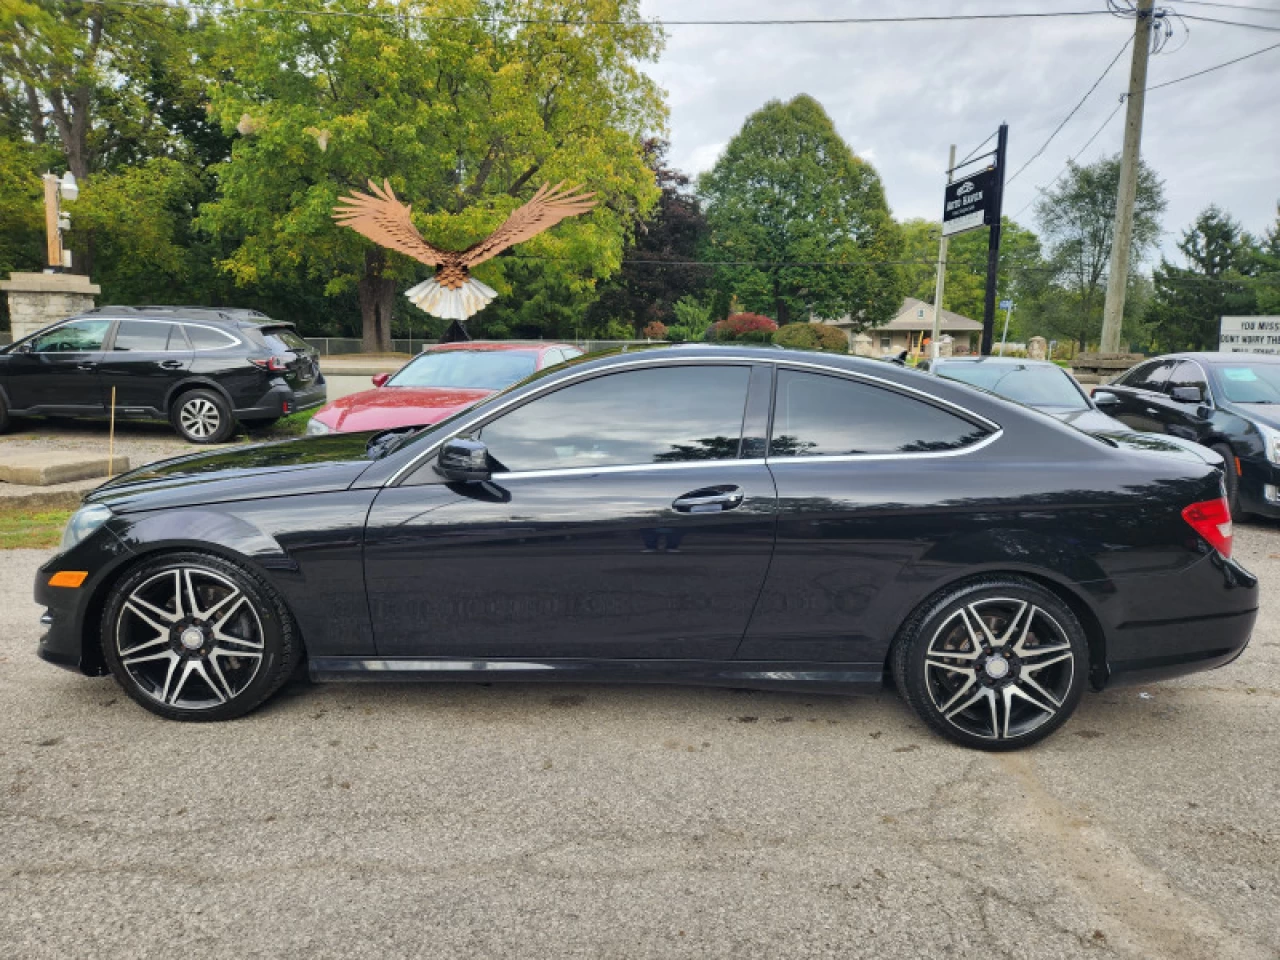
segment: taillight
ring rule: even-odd
[[[251,359],[251,363],[263,369],[273,372],[281,372],[287,370],[288,358],[281,356],[273,356],[265,359]]]
[[[1183,509],[1182,516],[1195,531],[1214,548],[1225,557],[1230,557],[1232,548],[1233,527],[1228,503],[1224,496],[1213,500],[1208,500],[1190,505]]]

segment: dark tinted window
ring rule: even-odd
[[[569,386],[531,402],[485,426],[480,434],[502,470],[517,471],[571,467],[625,465],[735,458],[738,454],[750,370],[744,366],[695,366],[631,371],[603,376]]]
[[[1195,387],[1200,389],[1202,398],[1207,397],[1208,387],[1205,377],[1199,365],[1189,361],[1182,361],[1175,366],[1169,376],[1166,386],[1166,390],[1171,391],[1177,387]]]
[[[194,349],[202,350],[226,348],[235,344],[235,340],[228,334],[210,327],[185,324],[184,329]]]
[[[1124,385],[1136,389],[1158,392],[1163,390],[1173,366],[1173,361],[1159,361],[1137,369],[1125,379]]]
[[[56,329],[33,337],[30,342],[32,351],[39,353],[70,352],[89,352],[101,349],[111,321],[106,319],[80,321],[64,324]]]
[[[308,352],[310,348],[306,341],[290,327],[277,327],[273,328],[264,328],[259,331],[267,345],[273,352],[280,353],[291,351],[300,352]]]
[[[163,352],[169,348],[170,335],[174,328],[173,324],[153,321],[121,320],[118,325],[113,346],[115,351],[154,352]],[[180,349],[176,345],[173,349]]]
[[[986,434],[986,430],[923,401],[888,390],[837,377],[780,370],[776,392],[774,422],[770,456],[874,454],[944,451],[974,443]]]

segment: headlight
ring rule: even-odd
[[[315,416],[308,422],[305,433],[309,436],[315,436],[327,434],[332,432],[332,428],[320,420]]]
[[[1256,425],[1262,436],[1267,459],[1274,463],[1280,464],[1280,431],[1260,423]]]
[[[64,531],[61,543],[61,551],[65,552],[80,543],[105,523],[113,515],[108,507],[98,504],[91,504],[81,508],[72,515]]]

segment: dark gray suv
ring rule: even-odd
[[[167,419],[184,438],[195,444],[227,441],[238,423],[263,426],[287,414],[321,405],[327,398],[317,352],[288,325],[253,310],[191,307],[102,307],[57,323],[0,350],[0,430],[6,429],[13,416],[42,415],[101,417],[109,414],[113,398],[117,418]]]

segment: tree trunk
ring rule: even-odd
[[[24,88],[29,115],[33,140],[38,145],[43,145],[46,141],[45,123],[37,92],[30,83],[24,83]]]
[[[362,319],[362,351],[369,353],[387,353],[391,351],[391,316],[394,303],[395,281],[382,275],[386,265],[386,257],[380,248],[373,248],[366,252],[365,263],[365,273],[358,284],[358,295]]]

